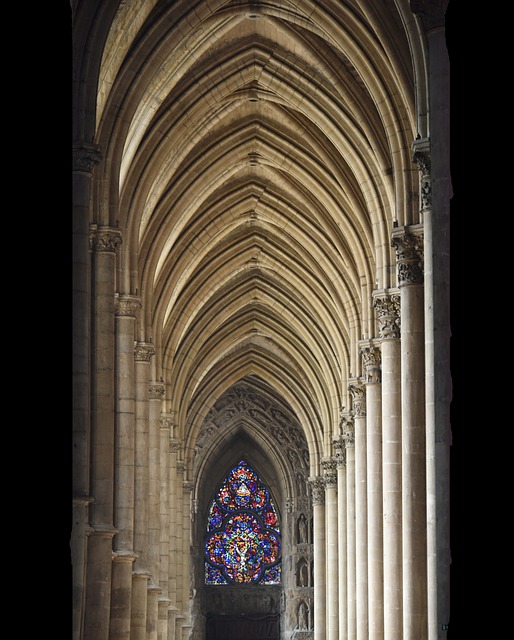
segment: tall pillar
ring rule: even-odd
[[[178,612],[175,621],[176,628],[175,632],[177,640],[182,640],[182,625],[187,624],[186,611],[186,603],[184,599],[184,567],[183,558],[185,551],[185,543],[183,534],[184,520],[184,477],[185,465],[182,460],[177,460],[176,469],[176,484],[174,490],[174,495],[176,507],[176,516],[175,535],[176,553],[174,565],[176,573],[176,601]]]
[[[88,553],[86,587],[85,640],[107,640],[109,633],[111,586],[112,541],[115,531],[113,526],[114,514],[114,465],[115,419],[114,391],[115,387],[115,351],[114,290],[116,263],[116,250],[122,240],[119,231],[106,227],[94,227],[91,234],[92,258],[93,303],[91,340],[92,352],[91,441],[91,492],[93,499],[91,506],[91,532],[88,539]]]
[[[73,570],[72,581],[72,632],[73,640],[79,640],[83,637],[85,596],[84,588],[86,569],[87,547],[87,532],[89,517],[89,507],[91,500],[89,482],[90,402],[90,324],[91,276],[89,246],[89,206],[91,182],[94,166],[98,164],[101,157],[98,146],[84,144],[73,148],[72,166],[73,184],[72,258],[73,262],[72,277],[73,290],[72,297],[72,412],[73,419],[72,460],[72,478],[73,496],[72,527],[70,545]]]
[[[160,482],[160,463],[161,459],[160,452],[161,439],[160,428],[161,407],[165,392],[164,383],[151,383],[149,389],[149,427],[148,494],[148,567],[152,574],[152,583],[160,586]],[[169,448],[166,443],[166,450]]]
[[[169,495],[170,453],[170,443],[173,430],[173,424],[170,416],[161,413],[160,422],[160,537],[159,543],[160,557],[159,583],[162,591],[159,601],[159,640],[168,640],[168,623],[169,619],[168,610],[171,604],[169,582],[170,542],[170,499]]]
[[[346,451],[343,435],[335,437],[333,443],[337,469],[337,499],[338,527],[337,534],[338,538],[337,542],[338,546],[338,598],[339,602],[338,611],[338,618],[339,640],[347,640],[348,634],[347,609],[347,499],[346,466]],[[340,428],[343,428],[343,415],[341,415],[341,421]]]
[[[425,408],[424,325],[424,307],[423,274],[421,266],[423,241],[417,229],[398,229],[393,236],[393,245],[396,249],[398,258],[398,280],[401,302],[401,371],[402,393],[402,515],[403,564],[403,640],[427,640],[427,548],[425,426]]]
[[[169,563],[168,581],[169,589],[168,593],[171,603],[169,610],[169,640],[178,640],[180,636],[176,635],[177,623],[177,618],[179,614],[178,581],[178,565],[177,558],[180,557],[181,549],[179,545],[178,529],[179,523],[179,500],[177,494],[177,489],[179,485],[177,468],[179,463],[178,459],[181,449],[181,444],[179,440],[174,438],[170,438],[169,449],[169,495],[170,507],[169,511],[170,515]],[[173,433],[173,425],[170,432]],[[180,479],[180,487],[182,480]]]
[[[114,516],[117,533],[114,539],[114,546],[110,625],[109,640],[130,640],[130,618],[132,575],[132,564],[135,559],[133,548],[134,538],[134,432],[135,426],[134,403],[134,355],[135,321],[137,311],[141,306],[140,299],[126,294],[115,299],[116,321],[116,376],[117,380],[116,415],[117,425],[115,447],[115,509]]]
[[[368,634],[368,582],[367,517],[367,448],[366,425],[366,389],[360,381],[349,385],[349,389],[352,395],[352,405],[354,412],[355,458],[355,515],[356,537],[356,600],[357,640],[367,640]]]
[[[339,640],[339,623],[338,566],[338,521],[337,498],[337,469],[335,457],[322,459],[323,479],[325,488],[326,548],[326,571],[327,625],[327,640]]]
[[[326,640],[326,568],[325,555],[326,551],[325,546],[325,494],[323,477],[311,477],[309,483],[311,488],[313,508],[313,553],[314,575],[314,640]]]
[[[190,584],[192,534],[193,503],[192,498],[194,487],[194,482],[187,480],[183,480],[183,519],[182,538],[183,542],[182,553],[182,560],[183,568],[182,572],[183,580],[182,584],[183,596],[183,610],[185,617],[184,624],[190,627],[191,621],[190,613],[191,609],[190,604],[191,591]],[[184,639],[188,637],[183,633]]]
[[[132,600],[131,603],[131,625],[130,640],[146,640],[146,631],[148,604],[147,588],[150,575],[148,571],[142,569],[140,570],[136,569],[133,573]]]
[[[412,10],[421,17],[428,44],[429,72],[429,115],[430,141],[414,142],[414,159],[420,167],[421,193],[421,209],[424,221],[426,361],[427,485],[428,503],[427,519],[428,583],[428,624],[430,640],[444,640],[447,636],[450,611],[450,463],[451,429],[450,410],[452,391],[450,360],[451,323],[450,318],[450,203],[452,195],[450,155],[450,66],[446,44],[445,19],[448,0],[437,3],[419,0],[410,3]]]
[[[366,391],[366,424],[367,446],[367,489],[368,576],[369,640],[383,640],[384,628],[384,593],[383,570],[383,510],[382,505],[383,497],[382,474],[382,431],[381,392],[381,354],[380,349],[372,340],[361,346],[361,352],[364,364]]]
[[[402,478],[401,465],[402,453],[401,430],[401,363],[400,340],[400,299],[398,294],[380,293],[374,301],[381,340],[382,366],[382,454],[383,480],[383,534],[384,556],[384,640],[402,640],[402,635]]]
[[[344,421],[343,430],[343,439],[345,443],[346,451],[347,507],[347,622],[347,632],[348,640],[356,640],[357,634],[356,599],[356,541],[355,486],[355,447],[354,424],[353,416]]]
[[[148,343],[138,342],[135,348],[135,372],[136,376],[135,395],[135,414],[136,418],[135,431],[135,508],[134,521],[135,525],[134,538],[134,548],[138,556],[134,566],[138,569],[148,571],[148,505],[149,483],[149,383],[150,361],[155,352],[154,346]]]
[[[158,640],[158,625],[159,619],[158,604],[158,600],[160,589],[157,585],[149,584],[147,591],[147,605],[146,628],[146,640]]]

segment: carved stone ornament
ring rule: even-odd
[[[346,464],[346,449],[344,440],[344,436],[341,435],[333,439],[333,445],[335,453],[335,457],[337,468],[343,468]]]
[[[155,354],[155,349],[153,345],[149,343],[135,343],[134,354],[136,361],[149,363],[151,361],[151,357]]]
[[[326,487],[332,487],[337,485],[337,463],[335,458],[331,457],[322,460],[323,474],[323,480]]]
[[[174,422],[172,417],[168,414],[161,414],[160,419],[160,428],[163,429],[167,429],[169,430],[171,434],[173,434]]]
[[[90,231],[90,248],[97,253],[116,253],[117,247],[122,244],[122,239],[120,231],[109,227],[100,227],[96,228],[92,227]]]
[[[374,307],[377,313],[377,318],[379,334],[382,339],[399,339],[401,330],[400,311],[400,295],[386,295],[388,296],[375,298],[374,303]]]
[[[180,452],[181,448],[181,443],[178,439],[170,438],[169,443],[169,452],[172,453],[176,453]]]
[[[421,244],[419,236],[406,233],[407,234],[394,236],[391,244],[396,250],[398,262],[398,287],[411,284],[423,284],[423,274],[422,265],[423,257],[419,252]]]
[[[366,376],[366,384],[379,384],[381,381],[381,352],[379,347],[373,346],[361,348],[361,354],[363,359]]]
[[[325,501],[325,485],[324,481],[322,477],[315,477],[309,478],[309,482],[311,489],[312,497],[312,501],[313,505],[324,505]]]
[[[137,312],[142,306],[140,298],[135,296],[127,295],[121,295],[115,294],[115,311],[117,316],[124,317],[136,317]]]
[[[352,396],[353,401],[352,404],[353,409],[354,417],[366,417],[366,391],[364,386],[359,384],[359,385],[350,384],[348,388]]]
[[[164,398],[165,388],[164,384],[160,383],[154,383],[149,386],[149,399],[161,400]]]
[[[95,166],[98,165],[102,158],[102,154],[98,145],[90,144],[75,145],[72,150],[72,169],[74,173],[82,173],[91,177]]]

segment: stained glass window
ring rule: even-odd
[[[218,490],[209,511],[205,544],[205,584],[253,583],[266,584],[280,584],[281,537],[277,514],[268,489],[245,460],[241,460],[230,472]]]

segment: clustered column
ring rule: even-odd
[[[338,527],[337,531],[338,541],[338,593],[339,597],[338,616],[338,622],[339,636],[340,640],[346,640],[347,636],[347,503],[346,468],[346,451],[344,439],[341,434],[334,439],[333,444],[337,469],[337,497]],[[343,429],[343,415],[341,415],[340,424],[340,428]]]
[[[356,525],[355,470],[355,448],[354,421],[353,416],[349,417],[344,420],[343,431],[343,438],[346,448],[347,525],[347,634],[348,640],[355,640],[357,636],[356,584]]]

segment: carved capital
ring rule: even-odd
[[[393,235],[391,246],[396,248],[398,273],[398,287],[406,285],[417,284],[423,284],[423,271],[422,267],[423,261],[423,239],[422,235],[406,232]]]
[[[423,212],[431,208],[431,193],[432,189],[431,184],[431,159],[429,143],[428,139],[423,139],[419,138],[413,142],[413,161],[418,165],[420,172],[420,209]]]
[[[161,414],[160,419],[160,428],[163,429],[167,429],[169,430],[172,435],[173,433],[173,429],[174,425],[172,417],[168,414]]]
[[[97,145],[85,143],[81,145],[74,145],[72,149],[72,171],[75,173],[82,173],[91,177],[95,166],[98,165],[102,158],[100,147]]]
[[[366,417],[366,390],[363,384],[350,384],[348,388],[352,396],[352,405],[353,409],[354,417]]]
[[[140,298],[135,296],[127,295],[121,295],[115,294],[115,311],[117,316],[124,317],[136,317],[137,311],[142,307]]]
[[[155,350],[154,346],[150,343],[136,343],[135,345],[134,352],[135,360],[141,362],[150,363],[151,357],[155,354]]]
[[[313,505],[325,505],[325,486],[323,478],[318,476],[319,477],[312,477],[308,479],[311,490],[312,498]]]
[[[169,449],[170,453],[176,453],[180,452],[181,448],[181,443],[178,439],[170,438],[169,445]]]
[[[177,461],[177,473],[181,473],[183,474],[185,470],[185,462],[181,460]]]
[[[165,392],[165,387],[163,383],[153,383],[149,385],[149,399],[161,400],[164,398]]]
[[[323,469],[323,479],[325,487],[332,487],[337,485],[337,463],[335,457],[329,457],[323,459],[321,464]]]
[[[382,297],[376,297],[373,304],[377,314],[377,318],[379,334],[382,339],[399,339],[401,326],[400,315],[400,295],[386,295]]]
[[[190,493],[193,491],[194,487],[194,482],[188,480],[184,480],[183,483],[184,494],[185,493]]]
[[[343,468],[346,464],[346,449],[344,437],[345,436],[341,435],[333,439],[333,448],[334,446],[336,464],[337,468]]]
[[[91,251],[98,253],[116,253],[117,248],[122,242],[121,234],[119,230],[108,227],[96,227],[96,225],[91,225],[89,238]]]
[[[370,343],[369,345],[361,346],[360,350],[363,360],[365,372],[365,380],[366,384],[379,384],[381,381],[381,352],[380,348]]]

